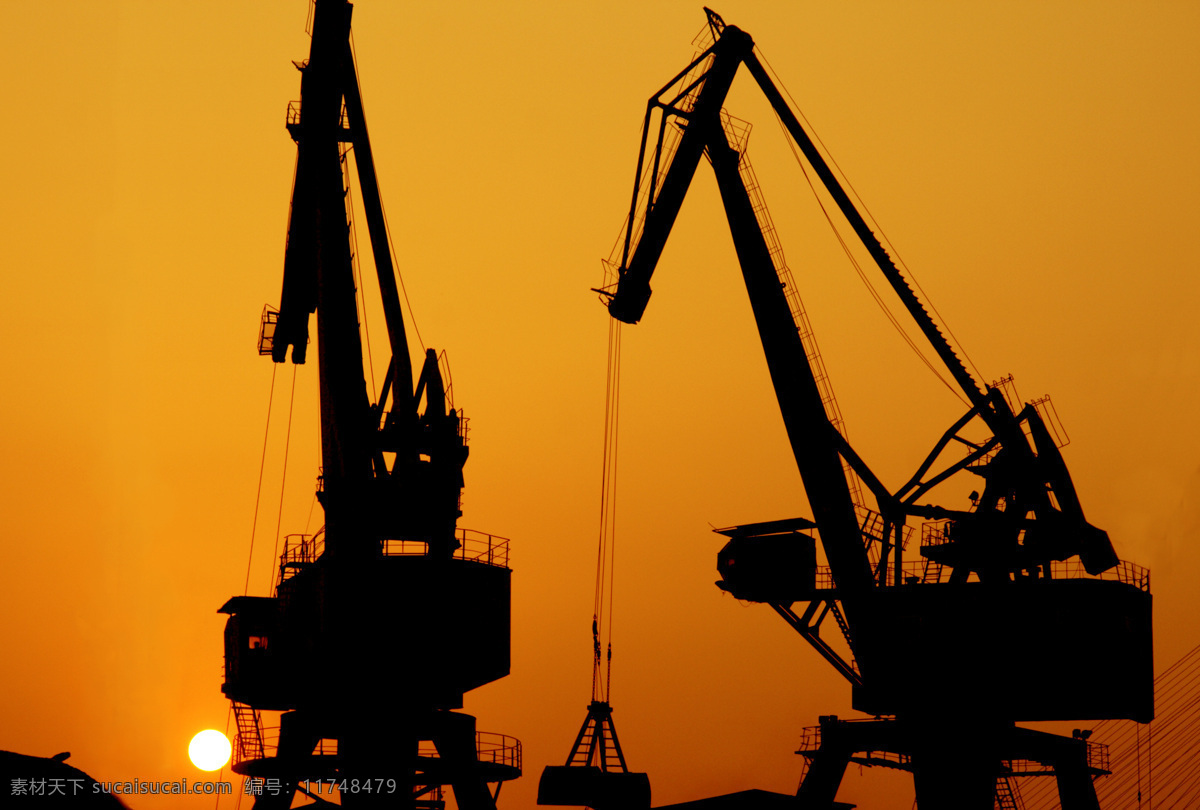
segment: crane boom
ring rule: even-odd
[[[701,131],[710,121],[716,121],[741,61],[753,49],[753,40],[731,27],[703,56],[711,57],[711,63],[704,75],[703,82],[689,110],[685,111],[674,106],[680,99],[664,102],[661,97],[672,85],[667,86],[648,102],[646,122],[648,128],[654,108],[668,109],[698,127],[692,133],[686,131],[665,172],[661,187],[650,189],[642,232],[630,256],[630,237],[636,221],[635,211],[631,210],[626,241],[626,252],[617,288],[608,303],[610,315],[625,323],[636,324],[643,314],[651,293],[649,284],[707,143]],[[633,208],[637,206],[638,194],[637,179],[640,179],[646,139],[645,134],[634,191]],[[661,127],[654,162],[657,170],[662,141]],[[651,172],[651,184],[655,182],[658,171]]]
[[[872,585],[871,564],[861,541],[857,518],[840,458],[837,431],[827,420],[816,379],[793,321],[745,184],[738,170],[740,156],[729,144],[721,123],[721,107],[739,66],[753,56],[753,39],[732,25],[726,27],[710,51],[711,61],[689,111],[662,100],[662,92],[649,101],[651,111],[656,105],[687,121],[678,146],[664,172],[660,188],[647,205],[642,232],[607,304],[612,317],[633,324],[639,320],[651,295],[649,283],[702,155],[708,155],[715,173],[788,437],[838,589],[848,596]]]
[[[816,380],[795,325],[738,167],[740,156],[727,142],[719,123],[708,131],[707,151],[712,163],[781,414],[837,589],[847,598],[871,586],[873,579],[870,563],[862,543],[854,506],[839,454],[835,427],[828,421]]]

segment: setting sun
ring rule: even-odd
[[[205,771],[215,771],[221,768],[229,761],[232,749],[229,741],[223,733],[217,730],[209,729],[200,732],[193,737],[189,745],[188,751],[189,757],[194,765],[198,768]]]

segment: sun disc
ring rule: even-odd
[[[209,729],[200,732],[193,737],[188,748],[189,757],[194,765],[201,770],[208,771],[215,771],[223,767],[228,761],[231,755],[232,748],[230,743],[223,733],[217,730]]]

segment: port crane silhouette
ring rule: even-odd
[[[650,280],[697,168],[705,157],[715,174],[772,383],[812,516],[742,525],[719,530],[730,539],[718,556],[719,586],[740,599],[768,604],[851,684],[853,707],[875,719],[847,721],[825,716],[800,751],[810,761],[798,793],[802,808],[830,808],[850,761],[909,769],[921,810],[986,809],[1012,803],[1010,776],[1035,773],[1055,776],[1064,810],[1099,807],[1091,777],[1105,772],[1100,750],[1080,734],[1067,737],[1016,726],[1020,721],[1130,719],[1147,723],[1154,715],[1149,573],[1118,558],[1106,532],[1088,523],[1058,445],[1049,401],[1009,401],[1004,384],[982,385],[971,375],[853,202],[758,58],[751,37],[706,8],[712,44],[648,101],[630,213],[615,279],[598,290],[612,317],[631,325],[641,320],[651,294]],[[899,488],[885,485],[845,438],[830,386],[746,154],[747,128],[722,109],[736,72],[745,66],[793,141],[970,405]],[[926,494],[952,477],[973,474],[983,481],[969,509],[925,503]],[[922,521],[919,558],[905,560],[909,521]],[[850,654],[846,655],[819,633],[831,616]],[[969,439],[967,426],[983,426],[987,439]],[[828,566],[817,566],[818,540]]]
[[[322,470],[317,495],[325,515],[325,527],[314,536],[292,535],[285,546],[273,596],[235,596],[226,603],[224,693],[232,700],[238,728],[234,770],[253,780],[257,810],[289,808],[300,791],[316,805],[442,810],[444,785],[452,787],[458,808],[493,810],[502,783],[521,775],[521,744],[509,736],[477,732],[475,717],[462,712],[464,693],[507,675],[510,667],[510,578],[507,539],[457,528],[467,449],[465,418],[448,402],[446,377],[436,351],[428,348],[415,380],[350,37],[352,5],[344,0],[315,0],[310,56],[296,67],[301,71],[301,100],[288,106],[287,128],[298,146],[279,309],[265,311],[258,349],[277,363],[306,361],[310,316],[315,313],[319,375]],[[354,244],[347,204],[352,167],[356,170],[387,329],[390,360],[380,395],[373,402],[367,393],[356,286]],[[278,729],[264,727],[263,712],[280,712]]]

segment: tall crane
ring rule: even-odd
[[[812,516],[721,529],[731,539],[718,555],[719,586],[742,599],[769,604],[851,684],[854,708],[877,719],[855,724],[825,717],[799,794],[809,807],[830,807],[847,764],[865,752],[886,752],[912,772],[921,809],[991,808],[1015,761],[1056,775],[1064,808],[1098,808],[1090,777],[1099,772],[1081,735],[1065,738],[1015,726],[1020,721],[1128,718],[1147,723],[1154,715],[1150,580],[1145,570],[1119,560],[1106,533],[1088,522],[1040,403],[1009,402],[1001,384],[981,385],[973,378],[851,200],[756,55],[751,37],[706,8],[713,44],[649,100],[628,223],[615,281],[598,290],[613,318],[632,324],[641,320],[651,294],[650,281],[694,174],[705,157],[714,171],[779,408]],[[795,144],[969,403],[908,480],[895,489],[885,485],[844,437],[804,319],[797,318],[788,299],[796,295],[747,160],[743,134],[721,106],[741,66],[751,74]],[[984,483],[969,509],[953,508],[922,502],[928,491],[959,474],[977,474]],[[923,521],[920,560],[904,561],[909,519]],[[850,654],[841,653],[818,631],[826,617],[834,617]],[[968,437],[967,425],[980,426],[990,435],[982,441]],[[876,504],[871,510],[859,493],[859,480]],[[818,539],[828,567],[816,565]],[[952,445],[964,451],[947,462]]]
[[[345,807],[444,808],[443,786],[451,785],[459,808],[493,810],[501,783],[520,774],[520,743],[508,736],[476,732],[475,717],[461,712],[464,693],[508,674],[510,663],[510,578],[507,539],[456,528],[467,450],[464,418],[450,405],[436,351],[428,349],[415,381],[350,38],[352,6],[345,0],[315,0],[310,57],[298,65],[302,98],[288,107],[287,127],[298,147],[279,310],[265,312],[259,348],[277,363],[306,361],[310,316],[316,313],[322,468],[317,495],[325,514],[325,527],[314,536],[290,536],[280,560],[274,596],[234,596],[220,610],[229,615],[225,632],[225,694],[232,700],[238,728],[234,770],[251,778],[259,810],[290,808],[298,790],[320,804],[337,798]],[[351,164],[357,173],[392,355],[380,395],[374,402],[367,394],[348,203]],[[264,728],[264,713],[280,712],[278,729]]]

